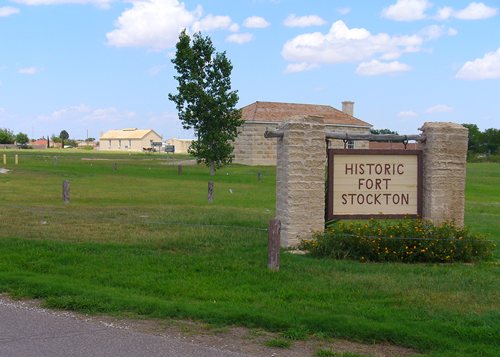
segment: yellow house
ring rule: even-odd
[[[103,151],[142,151],[145,149],[150,149],[153,147],[152,143],[161,143],[163,138],[153,130],[149,129],[126,128],[119,130],[109,130],[100,137],[99,149]]]

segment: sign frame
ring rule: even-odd
[[[328,158],[327,177],[327,188],[326,213],[325,217],[327,221],[338,219],[359,219],[382,218],[396,219],[407,218],[417,218],[422,217],[423,187],[423,163],[422,150],[388,150],[366,149],[327,149]],[[412,155],[417,157],[417,214],[334,214],[333,195],[334,197],[334,164],[336,155],[387,155],[389,156]]]

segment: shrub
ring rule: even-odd
[[[471,234],[467,228],[460,228],[449,222],[439,225],[435,225],[427,221],[406,219],[395,222],[375,220],[373,219],[367,222],[355,223],[338,222],[321,233],[316,233],[312,240],[303,240],[298,248],[308,250],[313,256],[328,257],[339,259],[353,259],[362,261],[389,262],[403,262],[407,263],[420,262],[435,262],[439,263],[468,262],[490,259],[496,244],[481,237]]]

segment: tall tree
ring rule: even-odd
[[[16,143],[21,145],[26,144],[29,142],[29,138],[27,134],[20,132],[16,135],[15,139]]]
[[[233,68],[231,63],[227,58],[225,52],[217,53],[210,38],[203,36],[199,33],[194,34],[192,40],[185,30],[180,33],[175,56],[172,61],[179,76],[173,76],[178,82],[177,93],[168,96],[176,105],[180,119],[185,129],[194,129],[197,140],[193,142],[189,149],[189,153],[196,157],[197,162],[204,162],[210,169],[210,176],[214,175],[216,169],[231,162],[233,157],[233,143],[237,135],[237,128],[243,124],[240,111],[236,109],[238,98],[237,91],[231,90],[231,73]]]
[[[69,139],[69,135],[67,131],[66,130],[62,130],[59,135],[59,137],[61,140],[61,148],[64,148],[64,140],[65,140]]]
[[[4,129],[0,128],[0,144],[13,144],[15,140],[15,137],[12,131],[8,129]]]

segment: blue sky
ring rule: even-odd
[[[112,0],[0,0],[0,126],[38,138],[67,130],[72,138],[98,137],[103,131],[128,127],[152,128],[166,139],[192,137],[192,133],[183,131],[174,106],[166,97],[176,89],[175,72],[171,62],[179,32],[185,27],[191,32],[200,31],[211,37],[217,50],[226,52],[233,65],[232,85],[239,93],[241,107],[256,101],[272,101],[331,105],[339,109],[343,100],[355,101],[354,115],[378,128],[390,128],[402,134],[415,134],[425,121],[447,121],[476,124],[482,129],[500,126],[500,1],[424,0],[337,1],[333,0]]]

